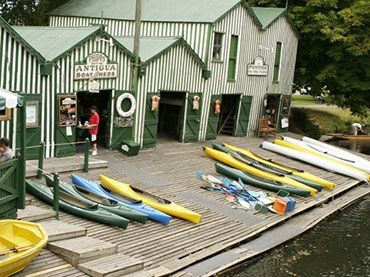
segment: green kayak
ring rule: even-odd
[[[75,198],[90,205],[98,205],[104,209],[115,214],[130,220],[136,221],[140,223],[144,223],[148,220],[148,216],[142,213],[133,210],[125,206],[119,204],[115,201],[103,198],[88,192],[81,190],[77,189],[74,185],[65,182],[59,181],[60,190],[64,192],[71,195]],[[46,181],[47,185],[51,187],[53,181],[50,176],[45,176]]]
[[[289,192],[289,193],[305,197],[309,197],[310,193],[309,191],[288,186],[282,185],[279,182],[266,180],[255,176],[250,174],[219,163],[216,163],[215,166],[217,173],[222,174],[232,179],[236,180],[240,179],[247,184],[274,192],[283,191]]]
[[[265,164],[259,162],[243,155],[240,153],[227,148],[220,144],[213,144],[213,148],[220,151],[231,154],[234,158],[251,166],[253,166],[261,170],[274,174],[282,176],[285,176],[309,186],[317,190],[318,191],[322,191],[323,187],[319,184],[305,179],[301,177],[295,175],[290,172],[285,171],[280,169],[274,168]]]
[[[126,219],[102,208],[101,206],[97,205],[92,205],[82,202],[78,199],[61,191],[60,194],[59,203],[61,210],[79,217],[110,225],[117,226],[126,229],[130,220]],[[46,203],[52,205],[53,203],[53,188],[38,184],[30,180],[26,180],[26,188],[28,192],[44,201]]]

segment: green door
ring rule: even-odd
[[[198,141],[200,127],[200,123],[202,95],[201,93],[188,93],[187,102],[187,108],[185,112],[185,126],[183,126],[183,131],[185,131],[185,133],[182,132],[182,141],[185,142],[191,142]],[[199,101],[199,110],[194,110],[193,107],[193,99],[197,96],[198,96],[200,100]]]
[[[119,149],[122,140],[132,140],[133,136],[133,132],[134,118],[136,115],[136,109],[133,115],[131,120],[127,121],[127,122],[131,121],[131,126],[122,127],[122,117],[118,114],[116,106],[116,102],[119,96],[120,96],[124,93],[127,93],[127,91],[116,90],[114,98],[111,97],[111,104],[113,100],[113,111],[110,112],[113,113],[113,122],[110,121],[109,127],[113,123],[113,128],[112,137],[107,139],[110,143],[108,148],[111,150],[115,150]],[[128,111],[131,107],[131,103],[128,99],[122,100],[122,111]],[[128,92],[131,93],[133,92]]]
[[[158,108],[156,112],[151,110],[152,106],[152,97],[156,95],[159,96],[159,94],[157,93],[148,93],[146,99],[145,121],[144,126],[143,143],[143,147],[151,147],[155,145],[157,141],[158,119]]]
[[[239,101],[239,106],[238,111],[236,115],[235,125],[234,127],[233,136],[246,136],[248,129],[250,114],[252,100],[252,96],[241,96],[241,98]]]
[[[222,96],[223,95],[212,95],[211,97],[210,104],[208,122],[207,127],[206,140],[212,140],[217,138],[218,130],[219,116],[220,115],[215,113],[215,101],[217,100],[221,100]]]
[[[25,105],[26,116],[28,125],[26,128],[26,147],[29,147],[26,150],[26,160],[38,159],[39,148],[34,146],[39,146],[41,141],[41,118],[42,110],[41,112],[42,104],[42,98],[41,94],[23,94]],[[19,145],[20,134],[19,132],[20,128],[21,130],[19,121],[18,120],[17,131],[17,145]]]

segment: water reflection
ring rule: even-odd
[[[333,145],[348,149],[353,151],[358,152],[365,154],[370,155],[370,142],[362,141],[341,140],[330,140],[326,142],[329,143]]]

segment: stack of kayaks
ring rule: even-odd
[[[100,181],[103,187],[117,194],[137,200],[167,214],[187,220],[194,223],[199,223],[201,220],[201,215],[185,208],[175,203],[163,198],[154,195],[134,187],[126,183],[123,183],[105,176],[101,174]]]
[[[171,217],[168,215],[147,205],[143,203],[137,199],[112,192],[109,188],[105,188],[100,184],[72,174],[72,183],[77,187],[86,191],[111,200],[118,202],[119,204],[141,213],[147,215],[149,219],[156,221],[165,225],[170,224]]]
[[[48,237],[41,225],[29,222],[17,220],[0,220],[0,276],[5,277],[13,275],[27,267],[32,260],[41,250],[47,243]]]
[[[68,213],[87,219],[106,224],[111,225],[117,226],[123,228],[127,228],[129,221],[125,218],[111,212],[105,209],[97,204],[92,204],[91,202],[81,201],[81,199],[67,193],[60,191],[59,205],[62,210]],[[53,188],[38,184],[30,180],[26,180],[26,188],[28,192],[35,196],[39,198],[48,204],[53,205]]]
[[[276,188],[271,187],[272,183],[278,184],[282,186],[295,188],[299,190],[301,195],[304,194],[300,191],[305,191],[309,193],[312,197],[318,190],[308,185],[301,182],[295,180],[289,177],[284,174],[278,174],[271,171],[272,170],[261,169],[261,167],[257,167],[252,163],[248,161],[242,160],[236,155],[232,156],[230,153],[226,153],[218,150],[207,147],[203,147],[205,154],[210,157],[233,168],[239,170],[244,172],[242,173],[248,174],[255,179],[259,179],[259,181],[266,182],[266,189],[268,184],[271,189],[276,190]],[[320,184],[315,184],[318,186]]]
[[[329,155],[326,153],[319,151],[318,146],[316,150],[304,141],[300,141],[292,138],[285,137],[282,139],[275,139],[274,143],[268,142],[263,142],[262,145],[263,148],[304,162],[340,174],[362,181],[367,182],[370,180],[368,172],[364,170],[366,166],[358,160],[357,164],[349,161],[345,161],[343,152],[339,151],[337,152],[342,154],[342,159],[333,155]],[[331,147],[331,154],[335,152]],[[325,146],[321,145],[321,150]]]

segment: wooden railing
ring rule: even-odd
[[[17,208],[23,208],[24,203],[25,191],[25,185],[23,181],[22,183],[21,161],[18,157],[13,159],[5,162],[0,162],[0,219],[11,218],[15,218],[17,213]]]

